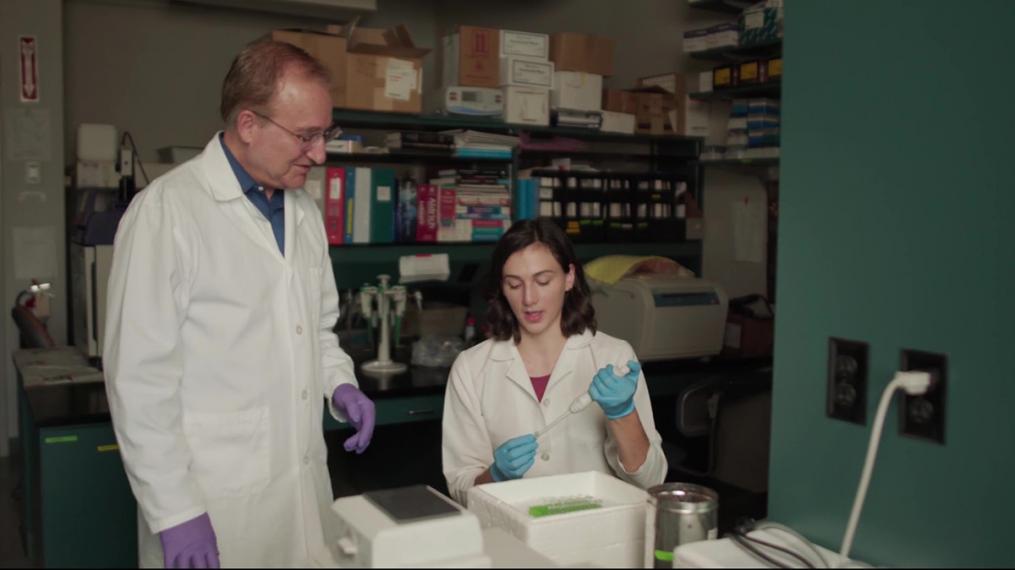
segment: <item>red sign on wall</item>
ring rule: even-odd
[[[33,36],[19,36],[20,98],[22,102],[39,102],[39,80],[37,50],[37,39]]]

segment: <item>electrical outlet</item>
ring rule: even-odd
[[[931,373],[932,379],[930,388],[924,395],[916,396],[904,395],[900,408],[900,434],[944,444],[945,434],[947,371],[947,355],[913,350],[902,350],[900,369],[904,371],[919,370]]]
[[[829,337],[829,349],[826,412],[829,417],[863,425],[866,421],[868,361],[868,343]]]

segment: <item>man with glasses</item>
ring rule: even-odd
[[[304,566],[335,565],[337,541],[322,422],[324,400],[337,420],[348,421],[357,432],[344,443],[345,450],[362,453],[370,443],[375,423],[374,406],[357,387],[353,361],[341,348],[332,329],[338,317],[338,297],[321,216],[312,198],[301,190],[310,168],[326,159],[325,143],[341,132],[333,125],[328,75],[318,62],[295,46],[265,40],[248,46],[236,57],[224,81],[220,109],[226,129],[213,137],[201,155],[159,178],[134,199],[118,228],[110,277],[104,361],[110,410],[128,477],[139,506],[140,565],[185,568]]]

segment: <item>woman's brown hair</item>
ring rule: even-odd
[[[582,266],[576,257],[572,244],[562,229],[549,219],[541,218],[534,220],[522,220],[514,223],[511,227],[499,240],[494,249],[490,279],[487,292],[488,309],[487,318],[491,336],[497,340],[513,339],[517,343],[520,339],[519,324],[502,290],[503,270],[505,263],[511,255],[535,243],[545,245],[566,274],[572,265],[576,274],[572,289],[566,292],[561,317],[561,331],[565,337],[583,333],[589,328],[594,334],[596,330],[595,313],[590,301],[590,292]]]

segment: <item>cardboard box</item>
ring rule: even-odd
[[[609,111],[632,114],[636,113],[638,104],[636,94],[630,91],[613,89],[604,89],[602,99],[602,109]]]
[[[500,56],[499,43],[500,37],[499,30],[470,26],[459,26],[456,32],[444,38],[443,69],[443,86],[498,87],[500,82],[499,61]]]
[[[504,121],[508,123],[541,126],[548,126],[550,117],[549,106],[549,89],[533,87],[513,86],[503,87],[505,109],[504,114]]]
[[[634,91],[636,95],[638,103],[636,115],[637,132],[643,134],[673,134],[673,125],[669,113],[677,108],[677,101],[674,95],[657,86],[641,87]]]
[[[537,61],[548,61],[550,50],[550,40],[548,34],[504,30],[500,30],[499,37],[499,56],[503,58],[512,56],[525,58]]]
[[[606,132],[626,134],[634,134],[636,131],[636,115],[632,113],[624,113],[604,110],[601,114],[602,116],[602,122],[600,128],[601,132]]]
[[[547,61],[537,61],[521,57],[511,56],[500,59],[500,82],[501,86],[511,85],[550,88],[553,86],[554,74],[554,63]]]
[[[597,74],[571,71],[555,71],[553,77],[553,88],[551,92],[551,107],[555,109],[565,109],[581,111],[600,111],[602,104],[602,76]]]
[[[552,35],[550,41],[550,60],[555,63],[556,71],[577,71],[607,76],[613,75],[613,62],[614,42],[612,38],[569,32],[559,32]]]
[[[668,73],[640,78],[638,81],[638,87],[650,87],[657,86],[669,93],[678,94],[684,93],[686,81],[682,75],[676,72]]]
[[[321,61],[332,77],[332,97],[334,106],[342,108],[418,113],[422,110],[422,58],[431,50],[415,46],[406,27],[402,26],[387,29],[329,26],[325,32],[298,30],[276,30],[272,32],[272,39],[297,45]]]
[[[337,107],[344,106],[346,97],[347,45],[346,38],[333,33],[304,30],[275,30],[271,32],[271,40],[288,43],[301,48],[319,61],[331,75],[331,94],[333,105]]]

